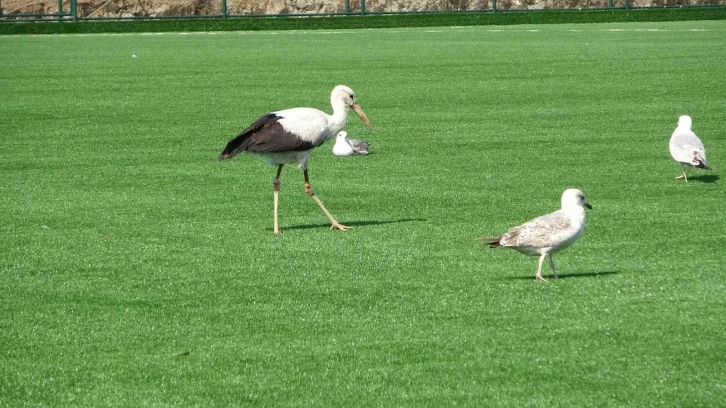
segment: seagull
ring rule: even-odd
[[[332,151],[335,156],[347,156],[364,155],[368,154],[368,149],[371,144],[361,140],[347,138],[347,131],[340,131],[337,135],[335,144]]]
[[[561,200],[561,209],[557,211],[538,217],[523,224],[509,229],[505,234],[493,237],[482,237],[477,240],[488,242],[490,248],[507,247],[514,249],[526,255],[535,256],[539,255],[538,268],[535,277],[537,281],[546,281],[541,274],[544,259],[549,255],[549,260],[554,276],[558,278],[553,258],[553,254],[572,245],[582,234],[585,226],[585,208],[593,209],[579,189],[566,189],[562,195]]]
[[[316,203],[331,222],[331,229],[346,231],[351,228],[341,224],[334,218],[315,194],[310,184],[308,173],[308,159],[313,149],[319,146],[336,134],[345,126],[348,114],[348,107],[352,108],[369,128],[373,130],[373,126],[357,102],[354,91],[345,85],[338,85],[331,92],[330,101],[333,111],[332,116],[314,108],[301,107],[282,110],[265,114],[229,142],[219,156],[219,160],[230,159],[241,153],[248,153],[262,158],[270,164],[279,166],[273,182],[273,234],[280,234],[278,219],[278,208],[280,185],[280,175],[284,164],[295,163],[304,175],[304,190]]]
[[[703,143],[692,130],[692,120],[690,116],[684,115],[679,117],[677,127],[672,135],[670,139],[669,146],[670,153],[673,159],[681,165],[682,170],[682,174],[676,177],[676,179],[684,178],[687,183],[687,172],[692,167],[709,170],[712,169],[707,165],[705,149]]]

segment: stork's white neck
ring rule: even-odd
[[[345,127],[347,120],[348,112],[348,108],[344,101],[339,99],[335,99],[331,98],[331,105],[333,109],[333,113],[331,117],[330,115],[328,126],[328,131],[331,136],[335,135]]]

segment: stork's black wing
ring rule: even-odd
[[[229,159],[242,152],[252,152],[265,153],[309,150],[315,147],[312,143],[305,141],[298,136],[285,130],[279,122],[280,116],[274,113],[269,113],[261,117],[246,129],[234,138],[230,140],[218,158],[221,160]]]

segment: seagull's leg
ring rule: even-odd
[[[308,172],[306,168],[304,171],[305,188],[305,192],[312,197],[317,204],[329,219],[331,223],[331,229],[336,229],[346,231],[352,227],[345,226],[339,223],[330,213],[323,204],[321,200],[316,196],[310,184],[309,179]]]
[[[541,271],[544,260],[547,255],[546,252],[545,254],[541,254],[539,258],[538,267],[535,278],[539,281],[546,281],[546,279],[542,277]]]
[[[681,164],[682,169],[682,173],[681,175],[676,177],[676,179],[685,179],[686,183],[688,181],[687,178],[687,167],[682,165]]]
[[[278,205],[279,201],[280,181],[280,175],[284,164],[280,164],[277,171],[275,178],[273,181],[273,214],[274,218],[273,225],[273,234],[280,234],[281,232],[279,228],[278,217]]]
[[[550,266],[551,266],[553,273],[555,278],[559,278],[556,272],[555,265],[552,254],[550,254],[549,257]]]

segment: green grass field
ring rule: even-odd
[[[726,213],[721,169],[726,161],[726,21],[703,22],[393,29],[340,31],[0,37],[0,406],[451,406],[709,406],[726,406]],[[330,112],[329,93],[335,84],[351,85],[376,129],[372,133],[353,115],[345,130],[373,143],[371,156],[333,158],[330,143],[314,151],[310,165],[311,184],[333,214],[353,231],[329,231],[327,219],[303,191],[302,173],[288,165],[282,175],[281,236],[272,235],[272,166],[247,155],[223,163],[216,160],[225,143],[264,112],[296,106],[314,106]],[[535,283],[536,260],[506,249],[491,250],[475,240],[558,208],[563,189],[580,187],[594,206],[582,239],[556,257],[561,279]],[[691,114],[715,172],[692,172],[690,183],[673,180],[680,170],[668,153],[668,140],[680,114]]]

